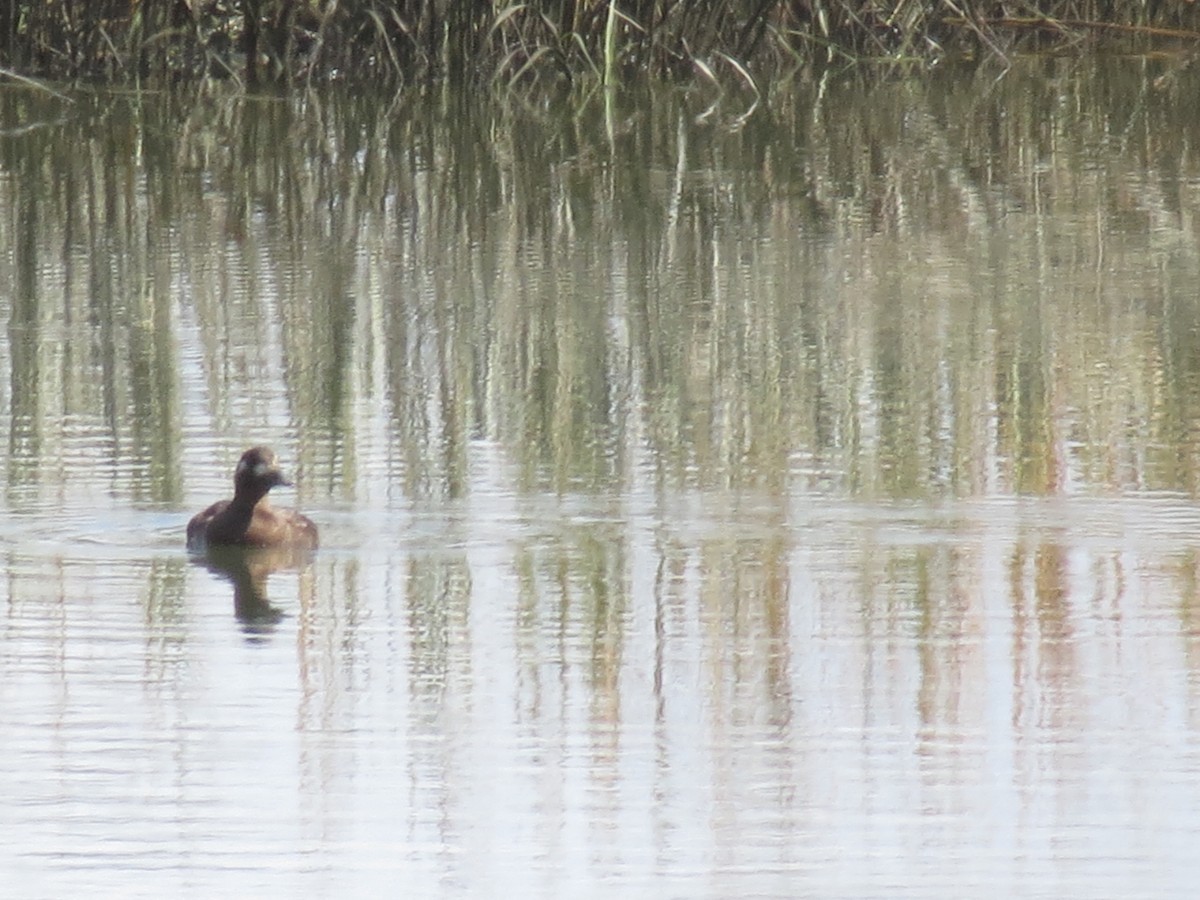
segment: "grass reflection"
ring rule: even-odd
[[[10,487],[22,458],[47,459],[81,427],[100,453],[135,461],[137,500],[168,505],[181,497],[179,445],[287,431],[315,489],[361,498],[382,464],[409,497],[462,498],[470,488],[477,441],[497,442],[514,464],[521,490],[625,492],[643,471],[660,487],[806,489],[878,498],[1052,492],[1078,487],[1190,489],[1195,480],[1195,331],[1189,327],[1199,256],[1183,208],[1192,160],[1168,123],[1175,97],[1153,95],[1139,108],[1135,74],[1115,66],[1084,82],[1062,61],[1050,93],[1039,62],[982,91],[970,72],[919,81],[798,84],[763,116],[729,131],[693,120],[688,97],[628,97],[616,128],[607,107],[585,102],[571,114],[514,106],[473,107],[461,98],[384,103],[367,96],[246,97],[209,84],[195,94],[86,95],[71,119],[56,118],[52,96],[11,91],[0,100],[0,122],[43,122],[0,150],[12,292],[3,299],[8,315]],[[1124,150],[1097,157],[1120,133]],[[1132,177],[1148,190],[1123,192]],[[1112,115],[1087,113],[1104,101]]]
[[[1149,73],[1115,65],[1084,78],[1065,61],[1035,62],[997,78],[984,70],[859,82],[799,82],[744,124],[703,118],[689,95],[619,96],[567,110],[433,98],[202,93],[97,97],[63,120],[46,96],[0,95],[0,307],[7,318],[0,340],[8,647],[1,657],[24,784],[92,771],[90,733],[133,737],[114,755],[129,762],[95,821],[126,847],[218,844],[235,855],[195,855],[193,875],[246,872],[236,835],[279,834],[267,870],[378,873],[381,853],[412,854],[436,887],[474,885],[460,867],[480,848],[558,896],[580,892],[561,872],[678,874],[683,895],[700,881],[719,894],[786,893],[790,885],[720,879],[724,873],[827,872],[830,860],[888,862],[906,877],[959,871],[942,861],[1038,859],[1028,884],[1048,884],[1064,832],[1095,849],[1070,858],[1090,878],[1115,846],[1185,846],[1145,821],[1175,822],[1195,754],[1195,511],[1189,499],[1127,494],[1196,491],[1198,398],[1194,125],[1180,94],[1147,90]],[[234,458],[260,440],[297,461],[300,503],[332,538],[302,577],[242,558],[213,578],[185,567],[185,515],[226,492]],[[31,796],[13,806],[82,878],[100,831],[64,836],[61,799]],[[1148,804],[1138,790],[1146,761],[1173,769]],[[1065,784],[1105,809],[1058,802]],[[157,819],[127,806],[164,797]],[[251,660],[235,617],[255,627]],[[161,723],[181,722],[172,751]]]

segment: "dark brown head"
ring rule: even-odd
[[[235,497],[249,499],[256,501],[267,494],[270,489],[278,485],[290,486],[291,482],[285,478],[277,463],[276,456],[270,448],[263,446],[256,446],[246,451],[242,456],[235,471],[234,479],[235,487]]]

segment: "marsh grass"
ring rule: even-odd
[[[210,77],[289,83],[344,79],[398,84],[442,80],[511,86],[592,80],[610,84],[651,76],[711,81],[723,86],[747,85],[757,93],[759,80],[780,77],[802,65],[988,55],[1005,59],[1014,52],[1106,43],[1147,51],[1166,43],[1188,51],[1200,37],[1200,6],[1189,0],[1154,2],[985,2],[981,0],[623,0],[501,0],[487,3],[456,0],[107,0],[11,0],[0,5],[0,67],[6,74],[71,79],[195,79]]]

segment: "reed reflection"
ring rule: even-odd
[[[988,87],[983,111],[960,73],[875,86],[888,102],[854,84],[797,82],[768,120],[727,133],[696,121],[685,97],[628,109],[627,125],[615,131],[604,106],[584,104],[570,116],[533,108],[408,102],[382,107],[380,97],[311,94],[285,102],[220,91],[87,100],[69,121],[36,110],[45,100],[15,91],[0,97],[0,123],[54,122],[0,148],[0,200],[16,214],[0,222],[9,327],[8,485],[19,484],[26,456],[51,455],[83,428],[96,454],[135,454],[149,476],[137,499],[167,504],[183,495],[176,475],[196,437],[215,443],[252,429],[295,437],[297,455],[322,491],[359,502],[372,497],[383,467],[394,495],[461,498],[470,493],[478,445],[499,446],[516,467],[519,490],[627,492],[639,462],[656,472],[658,488],[800,489],[877,499],[1058,492],[1081,482],[1101,489],[1194,488],[1200,451],[1194,297],[1179,288],[1200,279],[1200,245],[1185,209],[1194,163],[1169,120],[1170,98],[1150,92],[1152,128],[1137,147],[1103,130],[1122,118],[1107,107],[1137,95],[1120,69],[1100,76],[1065,105],[1044,91],[1045,73],[1035,66]],[[1177,185],[1177,192],[1127,191],[1132,182]],[[1129,148],[1095,166],[1095,146]],[[932,145],[953,177],[926,165]],[[1031,171],[1027,146],[1045,154],[1045,165]],[[1129,228],[1135,212],[1155,227]]]
[[[736,130],[697,119],[690,96],[582,98],[574,108],[381,98],[316,91],[269,98],[207,88],[81,100],[66,120],[14,86],[0,100],[0,288],[0,433],[5,561],[5,727],[43,716],[47,695],[78,719],[79,732],[15,730],[8,771],[41,766],[50,785],[93,771],[88,728],[137,741],[139,768],[74,845],[60,804],[33,795],[9,806],[48,827],[29,859],[80,861],[106,841],[144,848],[173,827],[197,878],[242,871],[228,834],[277,834],[265,871],[306,861],[339,877],[380,871],[380,849],[419,858],[425,894],[502,870],[563,897],[584,893],[568,874],[587,871],[623,894],[788,894],[797,873],[827,873],[837,860],[902,869],[944,855],[1004,866],[1071,832],[1110,861],[1131,847],[1178,846],[1153,829],[1195,801],[1197,626],[1194,495],[1200,482],[1200,380],[1195,117],[1126,67],[1083,79],[1044,60],[992,80],[974,69],[856,83],[799,78]],[[236,621],[264,642],[295,607],[298,663],[278,640],[278,666],[253,653],[273,691],[230,696],[227,611],[186,601],[186,588],[212,595],[210,578],[177,578],[178,546],[167,541],[146,616],[128,597],[144,580],[144,533],[229,491],[228,449],[250,436],[285,447],[303,472],[298,503],[333,529],[337,549],[311,568],[304,553],[215,547],[194,560],[231,587]],[[180,685],[136,736],[129,731],[130,683],[167,671]],[[297,739],[270,751],[301,774],[195,736],[200,721],[229,723],[228,735]],[[212,817],[185,803],[148,818],[123,804],[195,788]],[[247,784],[269,784],[271,803],[247,803],[245,785],[204,780],[246,764]],[[1072,822],[1080,796],[1108,800],[1123,778],[1130,795]],[[146,513],[119,552],[108,541],[133,510]],[[160,758],[166,777],[146,790],[142,755]],[[904,878],[834,887],[873,896]],[[1123,814],[1131,824],[1116,842],[1096,829]],[[175,749],[159,743],[170,720],[187,723]],[[111,721],[93,715],[96,695],[112,703]],[[297,598],[277,595],[300,572]]]

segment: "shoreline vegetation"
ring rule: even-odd
[[[171,82],[228,79],[249,86],[345,81],[400,87],[444,80],[469,84],[570,86],[583,82],[613,85],[644,77],[702,81],[761,92],[772,80],[804,67],[884,61],[934,61],[945,58],[995,58],[1005,62],[1014,54],[1099,48],[1141,53],[1170,52],[1189,65],[1200,47],[1200,5],[1193,0],[993,2],[978,0],[613,0],[529,0],[525,2],[463,2],[459,0],[140,0],[10,0],[0,4],[0,80]]]

